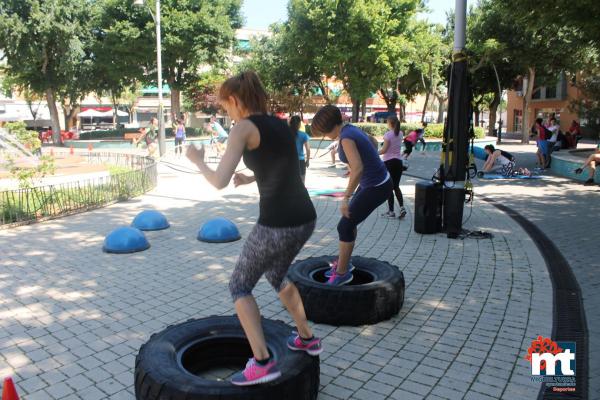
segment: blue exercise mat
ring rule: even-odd
[[[517,175],[509,177],[499,174],[483,174],[485,175],[481,178],[484,179],[491,179],[489,180],[496,179],[542,179],[542,176],[538,176],[534,175],[535,176],[521,175]]]

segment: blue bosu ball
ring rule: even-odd
[[[235,224],[226,218],[218,217],[209,220],[203,224],[198,233],[197,239],[201,241],[212,243],[222,243],[235,241],[241,239],[240,234]]]
[[[170,225],[165,216],[161,212],[153,210],[146,210],[139,213],[134,219],[131,225],[134,227],[143,231],[150,231],[167,229]]]
[[[121,227],[114,230],[106,236],[103,247],[103,251],[109,253],[116,253],[120,254],[138,252],[148,249],[150,245],[143,232],[136,228],[130,227]]]

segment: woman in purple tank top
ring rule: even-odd
[[[333,262],[330,270],[326,274],[329,278],[327,285],[339,286],[351,282],[353,278],[352,272],[353,268],[350,261],[357,235],[357,226],[363,221],[392,194],[392,182],[389,174],[369,136],[358,128],[350,124],[344,126],[340,110],[331,104],[321,108],[315,115],[312,122],[312,132],[329,137],[334,140],[339,139],[338,155],[342,162],[349,164],[350,174],[347,187],[340,207],[340,211],[342,215],[337,228],[339,236],[339,255],[338,260]]]

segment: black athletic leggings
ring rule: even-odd
[[[394,211],[394,193],[398,201],[400,207],[403,207],[403,198],[402,193],[399,187],[400,182],[403,170],[403,162],[399,159],[394,158],[384,162],[385,165],[391,177],[393,185],[393,193],[390,193],[388,200],[388,205],[389,211]]]
[[[378,186],[366,188],[359,187],[353,196],[349,204],[350,219],[342,215],[337,227],[340,242],[354,242],[357,234],[357,226],[362,222],[380,205],[387,199],[392,191],[392,184],[391,179],[387,179],[385,182]]]

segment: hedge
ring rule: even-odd
[[[386,124],[376,123],[358,123],[354,124],[370,135],[379,136],[383,136],[388,129]],[[443,124],[428,124],[428,125],[425,131],[425,137],[434,138],[442,138],[444,126]],[[421,128],[421,123],[403,123],[401,126],[401,130],[406,134],[414,130]],[[476,138],[481,138],[485,137],[485,129],[481,127],[475,127],[474,129]]]
[[[138,133],[140,130],[140,128],[121,128],[117,129],[105,130],[85,131],[80,133],[79,138],[80,140],[103,139],[122,139],[125,133]],[[203,128],[196,128],[186,127],[186,137],[194,137],[201,136],[205,134]],[[172,127],[165,128],[166,138],[174,136]]]

